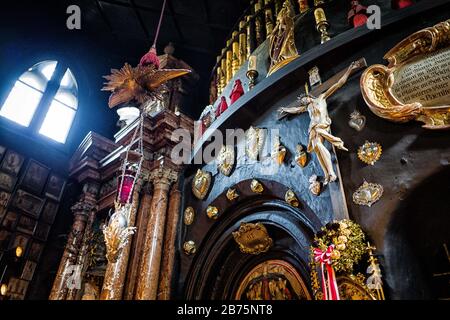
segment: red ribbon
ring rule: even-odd
[[[318,248],[314,248],[314,259],[316,263],[320,263],[321,267],[322,286],[323,296],[323,300],[340,300],[339,295],[336,279],[335,273],[333,268],[331,264],[332,262],[331,256],[334,249],[334,245],[330,245],[326,251],[322,251],[322,250]],[[325,270],[325,266],[326,268],[326,273]]]

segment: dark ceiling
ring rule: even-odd
[[[201,78],[198,89],[196,103],[187,110],[192,116],[198,116],[201,111],[208,101],[208,83],[211,71],[216,59],[233,27],[247,7],[250,0],[167,0],[161,29],[158,41],[158,53],[162,53],[165,45],[171,42],[175,45],[175,56],[185,61],[199,73]],[[83,17],[83,23],[82,28],[96,38],[101,38],[103,43],[109,43],[113,51],[130,63],[137,63],[139,58],[148,50],[154,39],[163,0],[84,0],[79,2]]]
[[[147,52],[154,39],[163,0],[65,0],[43,1],[19,0],[21,1],[8,1],[0,6],[0,35],[5,35],[14,33],[17,41],[25,41],[23,37],[31,37],[35,40],[34,34],[39,33],[41,42],[53,37],[56,44],[55,49],[63,44],[70,47],[76,42],[78,46],[90,46],[94,50],[106,52],[101,60],[96,62],[99,69],[120,68],[126,61],[135,66],[143,54]],[[201,77],[197,90],[194,94],[196,102],[185,112],[196,118],[208,101],[208,84],[211,72],[218,55],[233,27],[248,6],[250,0],[167,0],[161,29],[157,45],[158,53],[162,54],[166,44],[172,42],[175,47],[174,56],[183,60],[193,67]],[[68,16],[66,12],[67,7],[74,4],[81,8],[81,30],[69,30],[65,27]],[[87,76],[100,78],[105,74],[92,74],[92,70]],[[90,55],[90,50],[85,50],[86,54]],[[86,57],[78,57],[82,60]]]

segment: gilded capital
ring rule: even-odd
[[[87,214],[96,208],[96,204],[90,202],[80,201],[76,203],[71,207],[71,211],[75,214],[82,214],[89,215]]]
[[[167,189],[174,183],[178,180],[178,172],[172,169],[162,167],[164,168],[158,168],[152,171],[149,176],[149,181],[153,182],[155,188],[167,188]]]

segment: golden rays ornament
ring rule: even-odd
[[[239,197],[239,195],[236,190],[235,188],[229,188],[227,191],[226,196],[229,201],[233,201],[235,199]]]
[[[252,191],[259,194],[263,192],[264,191],[264,187],[263,186],[258,180],[254,179],[253,179],[250,186]]]
[[[208,206],[206,211],[208,218],[213,219],[211,220],[215,220],[217,219],[219,215],[219,211],[217,207],[213,206]]]
[[[377,160],[379,160],[380,157],[382,153],[382,149],[381,145],[375,142],[370,142],[366,141],[363,145],[359,147],[358,152],[358,158],[363,162],[370,165],[374,165]]]
[[[299,205],[300,204],[298,199],[294,192],[292,190],[288,190],[285,195],[285,201],[290,205],[294,207],[298,207]]]
[[[203,200],[207,194],[208,193],[211,182],[212,177],[210,172],[198,169],[198,170],[192,181],[192,189],[194,196],[200,200]]]
[[[231,145],[226,145],[222,146],[219,152],[217,159],[218,170],[225,176],[229,176],[234,166],[235,160],[235,154],[234,147]]]
[[[196,245],[194,241],[186,241],[183,245],[183,250],[186,255],[188,255],[188,256],[196,253]]]
[[[383,193],[383,187],[379,184],[365,182],[353,193],[353,203],[360,205],[364,205],[370,207],[376,202],[380,199]]]
[[[163,85],[168,81],[190,73],[191,71],[187,69],[158,69],[153,65],[144,66],[140,65],[134,68],[127,63],[120,70],[112,69],[110,75],[104,77],[107,81],[102,89],[104,91],[111,91],[111,93],[108,104],[110,108],[133,101],[137,101],[139,103],[143,103],[148,100],[155,99],[161,99],[160,93],[164,87]]]
[[[186,208],[184,212],[184,224],[189,226],[190,225],[194,222],[195,217],[195,213],[194,208],[189,206],[189,207]]]
[[[257,255],[261,253],[266,252],[272,247],[273,241],[270,237],[265,226],[261,223],[241,223],[239,230],[232,233],[234,238],[236,242],[239,246],[241,252],[246,254],[250,254]]]

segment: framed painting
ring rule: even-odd
[[[4,218],[2,223],[2,227],[8,230],[14,230],[15,227],[18,221],[18,215],[16,212],[10,211],[9,211]]]
[[[37,219],[41,212],[44,203],[44,199],[42,199],[22,190],[18,190],[16,193],[12,203],[15,207],[31,215]]]
[[[58,207],[59,207],[58,203],[51,201],[47,201],[42,212],[42,216],[41,217],[44,222],[51,224],[54,222],[56,215],[58,211]]]
[[[66,182],[67,181],[63,178],[57,175],[53,174],[51,174],[48,181],[45,194],[48,197],[53,199],[59,202],[61,198],[63,193]]]
[[[18,222],[17,227],[17,231],[18,231],[31,235],[33,235],[34,232],[37,224],[37,221],[25,215],[21,215]]]
[[[43,244],[39,242],[33,241],[31,244],[30,249],[28,253],[28,259],[33,261],[38,262],[42,253],[43,249]]]
[[[30,260],[27,260],[25,264],[22,272],[21,279],[29,281],[31,281],[33,277],[37,264],[37,263]]]
[[[29,283],[28,281],[12,277],[9,281],[8,285],[8,289],[11,301],[12,300],[24,300],[28,287]]]
[[[14,249],[20,246],[22,249],[24,253],[30,241],[30,237],[24,234],[18,233],[17,232],[14,236],[14,239],[11,244],[9,248],[10,249]]]
[[[1,191],[0,192],[0,207],[2,207],[6,208],[6,207],[11,196],[11,194],[7,192]]]
[[[34,233],[34,237],[37,239],[44,241],[46,241],[48,237],[48,235],[50,231],[51,226],[44,223],[39,223],[36,228]]]
[[[25,173],[21,183],[22,186],[36,194],[41,194],[42,191],[47,179],[50,169],[42,164],[32,159],[31,158],[28,165]]]
[[[3,250],[7,250],[9,242],[11,238],[11,232],[8,231],[4,229],[1,229],[0,232],[0,250],[5,251]]]
[[[10,150],[8,150],[2,162],[1,169],[5,172],[10,173],[16,176],[17,176],[21,168],[24,161],[24,157],[14,151]]]
[[[14,176],[0,171],[0,188],[8,192],[12,192],[14,188],[17,178]]]

